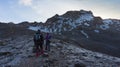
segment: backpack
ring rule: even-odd
[[[34,39],[37,41],[41,39],[41,34],[35,34]]]

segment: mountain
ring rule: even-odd
[[[80,45],[78,46],[80,46],[87,49],[108,54],[114,56],[120,57],[120,52],[119,54],[120,50],[120,20],[114,19],[103,19],[100,17],[95,17],[91,11],[79,10],[81,11],[69,11],[62,15],[60,15],[56,14],[56,15],[50,18],[44,23],[38,26],[29,26],[29,29],[34,30],[40,29],[41,31],[45,32],[49,32],[53,34],[58,34],[54,37],[57,37],[63,40],[75,42],[76,43]]]
[[[120,65],[120,20],[116,19],[103,19],[100,17],[95,17],[91,11],[79,10],[81,11],[69,11],[62,15],[60,15],[56,14],[56,15],[48,19],[45,23],[39,22],[31,22],[25,21],[21,23],[17,24],[12,23],[4,23],[0,22],[0,67],[26,67],[37,67],[41,66],[45,67],[49,66],[50,67],[57,67],[55,66],[64,67],[111,67],[119,67]],[[43,32],[44,36],[46,32],[47,32],[51,33],[52,37],[51,44],[51,51],[49,52],[49,56],[46,56],[42,55],[38,58],[36,58],[34,53],[32,53],[34,43],[33,41],[33,37],[34,33],[39,29]]]
[[[23,25],[22,26],[17,24],[11,23],[0,23],[0,33],[1,37],[0,35],[0,40],[8,38],[14,38],[25,35],[33,35],[35,33],[33,31],[29,30]],[[28,25],[28,27],[29,27],[29,26]]]

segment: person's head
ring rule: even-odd
[[[48,31],[47,34],[48,35],[49,35]]]
[[[36,33],[38,34],[42,32],[38,29]]]
[[[38,32],[42,32],[39,30],[38,28]]]

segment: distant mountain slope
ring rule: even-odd
[[[0,39],[7,38],[13,38],[18,36],[19,38],[19,36],[28,35],[33,35],[34,33],[34,31],[32,31],[22,26],[16,24],[10,23],[0,23]]]

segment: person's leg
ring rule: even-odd
[[[45,50],[48,50],[48,41],[46,39],[46,46]]]
[[[48,51],[50,51],[50,41],[48,39],[48,46],[47,44],[48,47]]]
[[[36,57],[40,56],[39,55],[39,46],[37,42],[36,47]]]
[[[44,53],[43,48],[43,44],[42,43],[40,44],[41,54],[43,54]]]
[[[36,43],[34,41],[33,52],[34,53],[36,53]]]
[[[37,53],[39,49],[39,45],[37,43],[35,46],[36,47],[36,51]]]
[[[48,51],[50,51],[50,43],[48,43]]]

